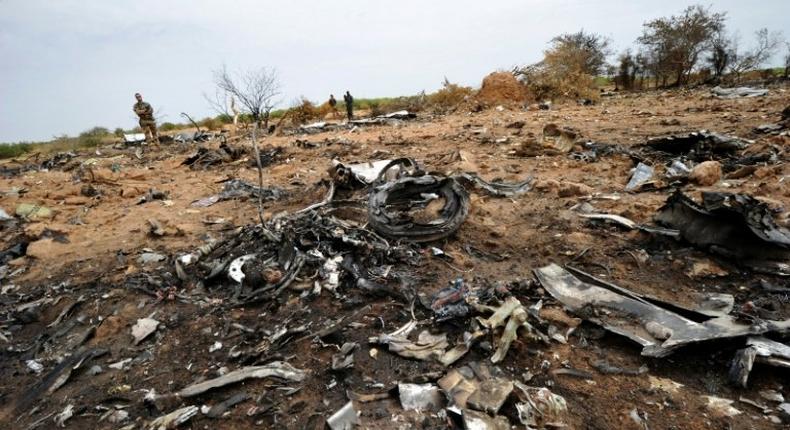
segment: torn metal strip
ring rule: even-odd
[[[790,320],[782,321],[765,321],[752,325],[743,324],[728,316],[713,318],[701,323],[690,320],[676,313],[634,297],[634,294],[624,295],[611,290],[584,282],[556,264],[551,265],[535,270],[535,275],[547,291],[571,311],[613,332],[627,337],[643,346],[642,356],[661,357],[669,355],[676,349],[684,345],[717,339],[731,338],[772,332],[787,332],[790,328]]]

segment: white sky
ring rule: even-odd
[[[95,126],[134,128],[133,95],[137,90],[153,105],[162,121],[183,122],[182,110],[199,119],[212,113],[201,94],[213,91],[212,72],[224,63],[231,69],[277,67],[283,88],[283,107],[301,95],[315,101],[324,101],[332,92],[338,98],[347,88],[356,98],[407,95],[439,88],[445,75],[452,81],[477,87],[484,76],[493,70],[538,61],[547,42],[557,34],[583,29],[611,37],[616,52],[633,45],[644,21],[681,12],[691,1],[477,0],[388,1],[354,0],[308,1],[111,0],[0,0],[0,142],[47,139],[62,133],[73,135]],[[714,11],[728,11],[730,30],[739,30],[742,48],[751,46],[753,32],[762,27],[778,30],[790,39],[790,0],[739,1],[715,1]]]

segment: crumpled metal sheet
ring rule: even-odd
[[[635,168],[631,177],[631,178],[625,188],[626,191],[634,191],[639,190],[643,186],[651,182],[653,178],[654,174],[654,170],[652,167],[641,162],[639,162]]]
[[[259,378],[276,377],[287,380],[299,382],[304,380],[308,374],[305,371],[294,367],[287,362],[275,361],[265,365],[244,367],[230,372],[222,376],[194,384],[187,387],[178,392],[178,395],[183,398],[195,396],[214,389],[253,378]]]
[[[740,322],[729,316],[716,317],[703,322],[697,322],[642,299],[631,292],[627,295],[596,285],[584,282],[556,264],[551,265],[535,270],[535,274],[543,287],[556,299],[572,312],[613,332],[627,337],[643,346],[642,356],[661,357],[669,355],[676,349],[684,345],[717,339],[733,338],[770,332],[779,332],[784,333],[790,331],[790,320],[782,321],[760,321],[751,325]]]
[[[549,427],[564,427],[563,422],[565,420],[568,409],[566,400],[561,396],[551,392],[548,388],[542,387],[529,387],[517,381],[514,384],[517,389],[516,393],[521,402],[516,404],[519,421],[529,429]]]
[[[341,408],[330,417],[327,420],[328,427],[332,430],[353,430],[359,423],[359,416],[354,406],[353,401],[349,401]]]
[[[408,120],[416,118],[417,114],[406,110],[402,110],[370,118],[357,119],[349,121],[348,124],[355,125],[382,125],[394,123],[404,120]]]
[[[655,150],[670,154],[681,155],[685,155],[689,158],[695,161],[707,161],[712,154],[720,156],[730,155],[749,146],[749,142],[739,138],[701,130],[702,131],[685,134],[672,135],[651,138],[643,145]]]
[[[223,191],[218,194],[194,201],[191,205],[194,207],[207,207],[221,201],[237,198],[251,198],[256,197],[260,194],[261,198],[266,201],[272,201],[281,199],[285,196],[285,192],[281,189],[276,187],[262,188],[253,185],[245,181],[237,179],[232,179],[224,183]]]
[[[125,144],[126,143],[136,143],[143,142],[147,139],[146,138],[144,133],[138,133],[126,134],[126,132],[123,136]]]
[[[445,334],[434,335],[426,330],[420,332],[417,339],[412,341],[408,337],[411,332],[417,327],[416,321],[411,321],[392,333],[371,337],[368,342],[384,344],[388,345],[389,351],[397,354],[403,357],[424,360],[434,359],[439,360],[444,354],[446,349],[449,345]]]
[[[175,429],[195,416],[196,416],[200,409],[196,406],[187,406],[159,417],[152,421],[146,428],[149,430],[166,430]]]
[[[517,196],[525,193],[530,190],[534,179],[533,177],[529,177],[523,181],[514,183],[496,182],[490,182],[483,179],[475,173],[466,172],[452,177],[467,186],[470,186],[484,191],[493,196],[502,197],[508,197]]]
[[[675,159],[667,169],[665,175],[668,179],[673,180],[677,180],[686,178],[691,174],[691,169],[684,163],[678,159]]]
[[[330,174],[335,182],[342,185],[352,186],[356,185],[360,186],[364,186],[369,184],[376,180],[383,169],[390,164],[393,160],[381,160],[352,164],[344,164],[337,160],[333,160],[330,170]]]
[[[400,403],[404,410],[429,411],[437,411],[443,408],[446,402],[444,397],[437,386],[434,384],[423,384],[399,383],[398,388]]]
[[[496,368],[491,368],[484,363],[473,362],[468,365],[449,370],[437,383],[450,401],[452,406],[464,409],[470,408],[495,415],[504,404],[514,388],[513,382],[499,375],[500,371]]]
[[[759,89],[747,87],[725,88],[718,86],[711,89],[711,93],[718,98],[723,99],[731,99],[743,97],[756,97],[768,95],[769,90],[765,89]]]
[[[444,238],[454,233],[466,219],[470,207],[469,194],[454,178],[424,174],[418,177],[419,173],[412,176],[406,176],[387,182],[377,180],[369,195],[368,208],[368,220],[371,227],[380,234],[393,239],[403,239],[415,242],[428,242]],[[434,219],[423,222],[410,214],[415,210],[425,209],[433,200],[443,199],[443,205]]]
[[[746,348],[738,351],[735,356],[731,364],[729,372],[729,377],[732,382],[745,388],[747,385],[749,375],[755,361],[778,367],[790,368],[790,346],[762,337],[749,337],[746,343]]]
[[[394,180],[408,172],[413,173],[419,171],[419,169],[416,161],[410,158],[398,158],[400,159],[381,160],[352,164],[344,164],[337,160],[333,160],[329,172],[334,182],[342,186],[353,188],[362,188],[371,184],[377,180],[385,179]]]
[[[790,275],[790,231],[777,225],[766,205],[750,196],[739,194],[704,192],[702,196],[702,203],[698,204],[680,192],[675,192],[659,211],[655,218],[658,223],[679,230],[682,238],[698,247],[735,260],[740,263],[755,270],[782,275]]]

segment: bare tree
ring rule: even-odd
[[[257,132],[260,121],[264,121],[264,128],[268,129],[269,116],[272,110],[280,102],[276,99],[280,94],[280,85],[276,70],[272,69],[262,68],[245,72],[241,72],[231,75],[223,64],[222,69],[214,72],[215,83],[220,90],[239,100],[241,107],[253,118],[252,142],[258,170],[259,187],[263,189],[263,176],[259,150],[257,142]],[[258,209],[261,226],[264,226],[262,193],[258,192]],[[273,234],[264,228],[265,232],[272,238]]]
[[[280,103],[280,84],[276,70],[264,68],[231,74],[224,65],[221,70],[215,71],[215,82],[218,88],[238,100],[243,110],[247,111],[256,123],[262,121],[264,128],[268,128],[268,123],[271,111]]]
[[[231,115],[228,109],[228,94],[220,88],[215,88],[214,94],[210,95],[204,92],[203,95],[204,98],[208,104],[212,111],[219,115],[224,115],[230,117]]]
[[[241,112],[235,100],[235,97],[220,89],[221,88],[216,88],[213,96],[203,93],[204,98],[207,102],[212,110],[219,115],[224,117],[223,121],[227,121],[227,117],[231,119],[234,127],[234,132],[238,132],[238,125],[239,117]]]
[[[682,15],[658,18],[644,24],[643,33],[638,40],[649,53],[654,63],[654,72],[666,83],[667,74],[675,78],[675,86],[687,83],[700,58],[701,54],[710,48],[713,38],[723,31],[726,14],[713,12],[699,5],[695,5],[685,9]]]
[[[753,49],[746,51],[742,53],[738,53],[737,40],[733,41],[733,60],[730,69],[733,74],[735,74],[738,80],[744,72],[757,69],[763,64],[775,53],[782,43],[782,37],[780,32],[769,32],[767,28],[762,28],[755,33],[757,44]]]

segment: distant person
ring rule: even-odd
[[[333,94],[330,94],[330,97],[328,103],[330,107],[330,109],[332,113],[333,118],[336,118],[338,113],[336,108],[337,102]]]
[[[232,95],[230,101],[230,109],[233,114],[233,119],[234,133],[238,132],[238,123],[240,112],[235,103],[235,99]]]
[[[348,119],[349,121],[353,119],[353,100],[354,102],[353,96],[349,93],[351,92],[347,91],[344,96],[344,102],[345,102]]]
[[[135,93],[136,102],[133,107],[134,112],[139,116],[139,124],[146,137],[146,142],[159,144],[159,143],[153,109],[149,103],[144,102],[140,93]],[[150,140],[148,139],[150,134]]]

